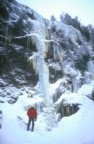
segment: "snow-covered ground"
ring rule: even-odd
[[[91,78],[87,78],[87,74],[85,79],[88,84],[84,85],[79,89],[78,85],[81,77],[81,73],[74,68],[73,69],[74,63],[70,62],[71,55],[69,58],[69,62],[66,60],[65,62],[66,55],[66,51],[62,52],[62,48],[58,42],[62,40],[67,37],[73,44],[73,48],[78,49],[77,57],[81,55],[83,57],[83,53],[85,53],[86,49],[81,53],[79,49],[83,50],[85,45],[83,42],[83,37],[79,31],[72,26],[61,23],[63,22],[58,22],[54,21],[49,23],[49,29],[45,27],[46,21],[44,21],[43,17],[34,11],[19,5],[20,9],[16,5],[12,5],[14,12],[10,13],[10,17],[18,21],[19,17],[18,14],[15,14],[15,10],[19,13],[22,9],[22,14],[25,10],[28,15],[30,13],[34,15],[34,21],[26,18],[23,22],[23,26],[27,28],[30,24],[32,28],[25,30],[30,34],[24,35],[28,37],[27,44],[28,46],[30,41],[36,45],[37,52],[33,53],[33,55],[29,57],[30,63],[32,63],[35,71],[39,76],[39,81],[36,87],[37,93],[32,90],[29,88],[28,93],[24,90],[20,92],[20,89],[16,91],[16,88],[11,87],[7,86],[6,88],[0,90],[0,109],[3,113],[2,124],[2,129],[0,129],[0,144],[94,144],[94,101],[89,98],[94,88],[94,82],[90,83],[93,78],[94,81],[94,74],[93,76],[94,68],[93,61],[89,61],[87,65],[87,70],[91,76]],[[55,104],[59,104],[64,98],[69,104],[78,103],[80,108],[76,113],[67,117],[63,117],[57,124],[57,115],[59,114],[54,113],[52,101],[52,97],[55,91],[59,86],[62,79],[58,80],[55,84],[49,84],[49,72],[48,65],[44,62],[45,55],[45,51],[49,49],[50,42],[53,42],[53,46],[51,47],[53,51],[53,57],[55,61],[59,61],[62,65],[63,58],[64,60],[63,67],[64,75],[68,75],[73,78],[73,85],[75,93],[68,92],[66,88],[64,92]],[[34,132],[28,131],[26,130],[28,121],[27,112],[28,107],[33,104],[35,102],[38,112],[38,117],[35,123],[35,127]],[[49,30],[53,28],[57,30],[51,35],[51,40],[46,40],[46,37],[49,37]],[[93,47],[89,48],[87,46],[89,53],[93,53]],[[15,103],[10,102],[11,104],[7,103],[14,97]],[[77,41],[82,42],[83,46],[81,47]],[[75,50],[69,54],[75,55]],[[53,65],[57,70],[59,65]],[[10,21],[10,24],[14,22]],[[3,85],[7,85],[4,82]],[[61,40],[59,36],[57,35],[61,36]],[[64,81],[67,82],[67,79]],[[16,37],[19,38],[21,37]],[[64,80],[64,76],[63,79]]]
[[[28,131],[26,129],[26,125],[28,121],[28,118],[26,114],[26,111],[30,103],[42,103],[43,99],[39,96],[32,98],[28,97],[28,96],[25,92],[19,97],[18,101],[14,104],[9,104],[6,102],[0,105],[0,111],[1,109],[3,113],[2,128],[1,130],[0,128],[0,144],[40,144],[67,144],[94,144],[94,123],[93,125],[94,119],[94,102],[87,97],[86,95],[87,95],[92,91],[93,83],[91,83],[91,84],[83,86],[78,92],[79,93],[67,93],[63,94],[61,98],[66,97],[66,99],[69,103],[78,102],[80,105],[80,110],[76,113],[68,117],[64,117],[59,121],[57,125],[50,130],[47,129],[47,124],[44,116],[43,111],[39,110],[38,115],[37,121],[35,123],[35,128],[34,132]],[[54,87],[52,84],[52,87],[56,88],[54,83]],[[87,89],[84,88],[86,87]]]

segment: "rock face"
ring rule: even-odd
[[[90,51],[88,47],[89,43],[90,45],[90,40],[89,42],[85,41],[84,34],[79,31],[79,30],[74,28],[73,26],[65,24],[62,22],[53,21],[49,21],[43,18],[43,17],[33,10],[16,2],[15,0],[0,0],[0,77],[9,84],[14,84],[12,85],[19,86],[29,84],[34,85],[36,84],[38,80],[38,76],[37,76],[32,68],[32,65],[31,68],[27,62],[28,57],[32,55],[32,52],[36,52],[36,44],[34,44],[32,38],[30,40],[30,34],[37,33],[39,33],[38,30],[37,26],[41,27],[41,29],[45,39],[48,40],[47,45],[48,52],[50,53],[49,61],[50,83],[53,83],[58,79],[64,76],[64,75],[68,75],[68,76],[71,82],[72,76],[67,70],[69,65],[73,69],[78,69],[82,74],[87,68],[87,61],[91,58]]]
[[[19,4],[14,0],[0,0],[0,76],[6,83],[16,85],[14,86],[19,86],[25,84],[25,85],[28,84],[35,85],[38,79],[39,78],[35,77],[34,72],[27,63],[27,58],[31,55],[33,51],[36,51],[36,49],[31,42],[28,42],[29,38],[28,34],[32,33],[33,22],[31,21],[37,21],[38,16],[39,17],[39,21],[44,22],[43,18],[39,15],[33,10],[30,9],[25,6]]]
[[[36,38],[35,35],[38,36],[42,35],[43,40],[45,41],[46,49],[49,54],[47,65],[49,69],[49,83],[55,83],[58,79],[62,78],[63,80],[60,87],[57,90],[53,97],[53,101],[56,102],[62,94],[67,90],[71,92],[77,91],[82,84],[86,83],[92,79],[94,79],[94,75],[90,69],[93,65],[94,57],[94,51],[93,53],[94,45],[94,29],[91,25],[86,27],[82,25],[75,19],[75,21],[70,20],[65,17],[62,21],[57,21],[54,19],[48,20],[44,18],[32,9],[26,6],[22,5],[18,3],[14,0],[0,0],[0,86],[2,90],[7,86],[19,88],[23,86],[34,86],[38,83],[39,78],[35,71],[34,67],[34,63],[30,65],[28,62],[28,58],[38,51],[38,46],[36,42]],[[62,112],[61,108],[56,111],[61,112],[61,118],[63,115],[69,115],[75,112],[79,109],[77,105],[68,106],[64,107]],[[88,62],[91,61],[91,64],[89,64],[89,74],[88,71]],[[18,99],[16,97],[15,101]]]

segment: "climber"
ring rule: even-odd
[[[45,53],[45,59],[44,57],[45,62],[49,63],[48,62],[49,54],[47,50]]]
[[[32,106],[30,106],[32,107],[28,109],[27,114],[27,115],[29,119],[28,120],[27,129],[29,132],[30,125],[32,120],[32,127],[31,131],[34,131],[34,123],[37,119],[37,111],[34,105]]]

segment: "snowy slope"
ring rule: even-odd
[[[48,144],[46,143],[53,144],[58,144],[56,143],[65,144],[69,144],[67,143],[74,144],[93,144],[94,142],[94,124],[93,126],[94,118],[94,102],[87,97],[86,98],[86,94],[84,88],[81,88],[78,93],[79,94],[73,93],[75,94],[70,94],[66,93],[66,99],[69,103],[73,102],[71,103],[79,102],[80,106],[80,110],[75,114],[71,116],[67,117],[63,117],[58,124],[49,131],[47,128],[48,127],[46,121],[45,123],[45,118],[42,111],[42,114],[39,109],[38,118],[35,124],[35,128],[34,132],[29,131],[26,131],[26,124],[28,120],[26,113],[26,109],[31,102],[32,101],[34,103],[38,103],[36,104],[42,103],[43,99],[38,96],[40,98],[32,98],[32,100],[30,102],[30,98],[24,92],[24,95],[19,97],[19,99],[17,103],[11,105],[7,103],[1,105],[0,108],[3,112],[3,125],[1,130],[0,128],[0,139],[2,143],[0,144],[22,144],[20,143],[27,144],[31,144],[29,143],[36,144],[40,143],[43,144]],[[87,91],[89,93],[90,93],[90,89],[89,87],[89,92]],[[89,86],[90,88],[90,85],[87,85],[87,87]],[[64,97],[63,94],[62,97]]]
[[[36,12],[24,6],[19,4],[15,1],[11,1],[11,2],[4,0],[5,8],[6,10],[8,6],[9,15],[7,20],[5,19],[1,21],[7,25],[6,29],[3,34],[0,38],[2,38],[2,47],[0,47],[0,50],[5,49],[4,54],[0,60],[1,68],[7,64],[3,56],[5,56],[7,51],[7,55],[11,54],[10,55],[9,60],[9,64],[7,69],[2,69],[0,77],[0,109],[3,114],[2,125],[2,129],[0,129],[0,144],[49,144],[94,144],[94,100],[93,96],[94,90],[94,77],[93,70],[94,66],[93,61],[93,47],[90,40],[88,43],[83,34],[77,29],[72,26],[65,24],[61,22],[53,21],[48,21],[46,20]],[[35,124],[35,128],[34,132],[27,131],[27,124],[28,120],[27,113],[27,109],[34,103],[38,112],[38,118]],[[70,116],[64,116],[60,117],[60,111],[57,111],[57,107],[63,108],[63,105],[67,107],[66,104],[70,105],[77,104],[79,108],[74,114],[70,114]],[[31,76],[33,76],[28,78],[32,81],[34,77],[38,77],[37,84],[32,87],[30,82],[29,85],[26,85],[26,73]],[[45,55],[45,51],[48,51],[51,55],[47,64],[44,59]],[[11,28],[12,27],[13,33],[9,33]],[[31,72],[27,70],[26,67],[30,68]],[[55,102],[53,100],[55,96]]]

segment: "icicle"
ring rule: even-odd
[[[62,62],[63,56],[61,49],[59,44],[54,42],[53,47],[53,55],[55,60],[58,61]]]
[[[31,34],[29,35],[27,35],[27,47],[28,49],[32,47],[33,46],[35,46],[36,40],[35,39],[35,35]]]
[[[33,70],[37,73],[35,74],[38,74],[37,65],[38,56],[36,55],[38,55],[36,51],[34,54],[33,52],[33,55],[28,58],[27,61],[29,64],[33,66]]]
[[[94,80],[94,64],[92,60],[88,61],[87,65],[87,69],[89,73],[89,78],[90,80]]]
[[[93,61],[89,60],[91,61],[88,61],[87,66],[88,71],[92,73],[94,73],[94,66]]]
[[[8,31],[9,33],[9,27],[7,25],[6,29],[5,40],[5,47],[7,46],[8,38],[8,34],[9,36]]]

